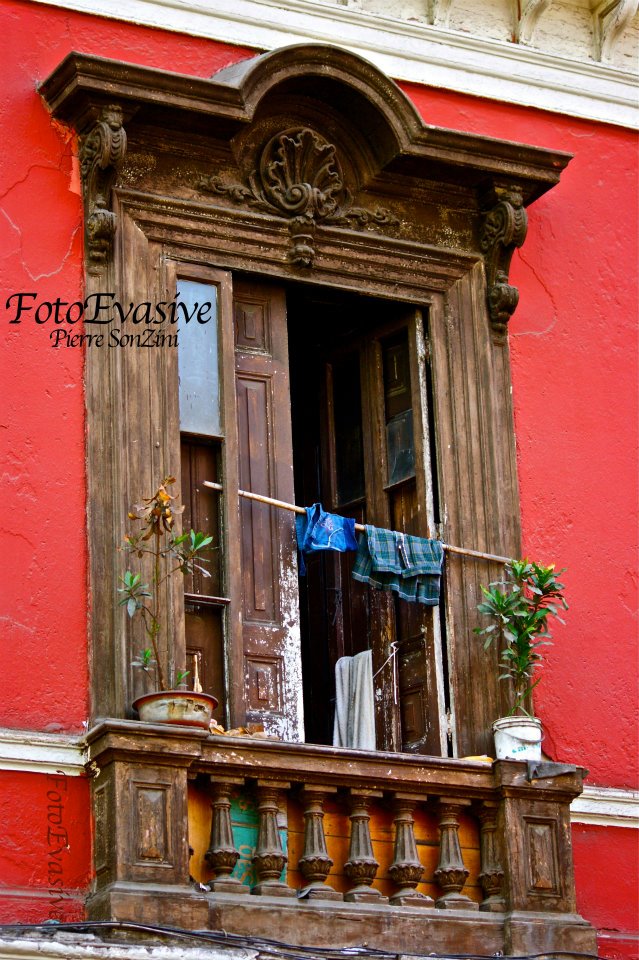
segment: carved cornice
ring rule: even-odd
[[[81,141],[80,158],[85,210],[85,244],[88,273],[100,274],[110,256],[116,227],[116,217],[111,208],[111,189],[118,167],[122,162],[126,153],[127,139],[122,123],[123,117],[121,108],[117,104],[102,108],[99,120]]]
[[[388,226],[393,228],[399,224],[399,219],[383,207],[372,210],[352,206],[352,195],[346,184],[336,147],[310,128],[296,127],[281,132],[272,137],[263,149],[255,169],[249,174],[247,184],[228,183],[218,176],[200,178],[196,186],[205,192],[227,196],[235,203],[246,204],[289,219],[290,245],[288,257],[291,262],[299,266],[309,267],[313,264],[315,228],[318,223],[359,228]]]
[[[523,205],[522,193],[516,188],[502,188],[496,187],[494,193],[495,202],[485,213],[481,228],[480,245],[486,264],[488,306],[490,319],[494,332],[499,336],[505,336],[508,322],[518,304],[519,294],[517,288],[509,284],[509,270],[513,252],[516,247],[521,247],[525,239],[527,230],[527,215]]]
[[[525,234],[525,207],[556,183],[569,158],[567,154],[424,125],[416,110],[395,84],[365,61],[330,46],[302,45],[251,58],[221,72],[209,81],[71,53],[39,88],[54,117],[71,123],[84,138],[82,145],[88,271],[99,274],[110,257],[115,226],[111,200],[113,179],[127,145],[117,101],[125,107],[127,128],[137,144],[163,128],[167,136],[157,148],[165,165],[154,180],[126,180],[144,193],[146,207],[164,205],[165,215],[180,206],[190,215],[197,212],[198,231],[223,233],[232,256],[254,252],[262,263],[268,255],[271,269],[313,270],[318,282],[351,273],[349,257],[352,250],[361,271],[371,257],[377,267],[366,274],[388,283],[391,293],[405,277],[414,283],[418,264],[426,261],[429,289],[442,289],[458,274],[460,263],[478,255],[470,234],[480,229],[472,211],[483,210],[482,252],[486,260],[491,318],[496,331],[502,334],[516,304],[517,292],[507,281],[510,256]],[[434,183],[442,183],[456,222],[451,226],[442,221],[438,200],[431,195]],[[240,175],[211,166],[232,154],[242,142]],[[475,206],[488,184],[517,185],[509,193],[504,189],[486,205]],[[234,250],[227,224],[236,217],[250,226]],[[179,157],[192,150],[193,165],[168,160],[172,144],[179,140]],[[199,195],[184,199],[195,168]],[[280,101],[284,77],[289,108],[283,122]],[[401,216],[402,239],[390,235],[399,222]],[[220,199],[219,205],[207,202],[206,192]],[[315,250],[321,236],[321,259]],[[429,194],[422,203],[421,187]],[[232,204],[243,209],[230,214]],[[392,203],[392,214],[382,205]]]

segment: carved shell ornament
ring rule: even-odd
[[[336,147],[310,128],[289,128],[272,137],[263,149],[257,167],[248,179],[248,186],[236,183],[226,183],[221,177],[215,176],[199,179],[197,186],[207,192],[227,196],[235,203],[248,204],[288,218],[290,239],[289,260],[299,266],[311,267],[315,255],[314,242],[315,228],[318,222],[343,226],[398,226],[399,220],[387,210],[382,208],[371,210],[352,206],[352,196],[345,183]]]
[[[260,175],[265,197],[274,206],[291,215],[303,215],[318,219],[324,219],[335,215],[347,195],[339,162],[336,155],[336,148],[307,127],[300,130],[286,131],[272,138],[263,151],[260,163]]]

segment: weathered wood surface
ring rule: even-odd
[[[517,494],[507,344],[490,327],[484,266],[486,197],[499,196],[505,179],[529,202],[557,181],[567,155],[424,127],[398,88],[371,67],[343,52],[309,47],[244,63],[237,85],[175,77],[73,54],[40,88],[53,112],[89,136],[107,98],[126,101],[122,114],[128,142],[126,155],[114,154],[109,200],[117,228],[111,257],[106,247],[99,277],[90,273],[91,290],[106,281],[120,301],[172,298],[177,274],[219,284],[224,427],[224,528],[231,548],[253,531],[246,512],[259,521],[260,507],[237,506],[239,439],[245,446],[248,412],[268,403],[267,381],[248,369],[269,354],[250,345],[251,331],[237,341],[237,356],[248,358],[247,375],[239,374],[240,405],[228,380],[234,354],[228,331],[232,271],[349,290],[419,306],[428,318],[429,372],[419,332],[411,333],[410,377],[417,432],[416,453],[423,467],[416,478],[416,504],[402,494],[393,509],[424,533],[423,511],[431,496],[429,454],[434,456],[444,540],[504,555],[516,554],[519,546]],[[88,456],[93,638],[110,670],[94,670],[94,716],[125,715],[139,679],[127,665],[141,643],[136,633],[129,640],[121,614],[112,611],[118,573],[111,554],[123,526],[123,509],[161,469],[177,470],[176,366],[170,350],[87,352]],[[387,682],[377,704],[380,747],[445,750],[440,722],[445,659],[452,686],[453,751],[461,755],[487,751],[490,723],[499,713],[500,693],[491,661],[472,636],[480,584],[499,572],[493,565],[449,555],[445,642],[427,622],[423,644],[418,623],[404,623],[400,633],[407,641],[401,673],[405,737],[400,732],[399,712]],[[241,609],[251,588],[245,542],[244,563],[227,556],[224,664],[229,720],[236,725],[265,705],[300,737],[301,724],[292,683],[286,687],[277,654],[267,653],[255,664],[242,636],[266,614]],[[369,434],[368,461],[382,466],[384,415],[375,391],[382,376],[380,348],[370,343],[362,384]],[[281,399],[274,402],[261,443],[272,448],[255,483],[283,485],[276,477],[287,457],[280,441]],[[383,664],[395,634],[386,597],[372,598],[375,670]],[[290,150],[309,149],[304,173],[315,192],[312,206],[303,189],[295,209],[276,188],[279,174],[295,179],[297,169]],[[257,603],[279,588],[278,536],[257,538],[276,566],[262,570]],[[184,664],[182,600],[171,590],[165,604],[175,620],[176,640],[167,639],[169,658]],[[369,482],[370,517],[391,524],[387,493]],[[272,87],[268,64],[289,73],[290,93],[284,106]],[[288,229],[299,216],[310,222],[308,264],[302,267],[301,234]],[[492,232],[489,255],[508,260],[508,236]],[[313,97],[296,98],[297,79],[306,69],[316,82]],[[429,382],[432,387],[432,433],[426,448],[427,413]],[[363,116],[377,132],[374,142],[361,137]],[[319,155],[330,159],[330,187],[323,178]],[[330,63],[331,85],[319,78]],[[259,99],[260,122],[251,119]]]
[[[529,783],[525,765],[507,760],[492,765],[394,754],[376,754],[238,738],[226,738],[122,721],[103,723],[89,734],[90,761],[100,772],[94,782],[99,829],[97,889],[88,906],[92,916],[154,921],[161,906],[165,922],[179,922],[190,928],[225,923],[228,931],[270,934],[276,929],[292,942],[303,943],[307,906],[293,894],[309,882],[346,896],[344,901],[317,897],[316,943],[334,944],[337,930],[342,946],[357,943],[363,921],[370,923],[371,945],[403,950],[428,934],[450,952],[477,952],[489,942],[502,952],[509,943],[526,952],[594,949],[594,932],[575,912],[569,827],[569,803],[580,792],[583,770]],[[219,877],[210,896],[188,888],[188,842],[195,846],[191,864],[195,878],[206,881],[205,852]],[[261,896],[235,895],[225,878],[240,865],[236,851],[245,865],[256,868],[235,878]],[[437,907],[411,899],[412,887],[437,901]],[[190,835],[187,829],[186,776],[190,777]],[[477,920],[471,925],[459,909],[449,909],[455,901]],[[320,808],[323,814],[321,835],[317,831]],[[258,905],[268,903],[269,915]]]

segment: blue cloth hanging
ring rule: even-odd
[[[355,534],[355,520],[326,512],[320,503],[315,503],[310,507],[305,507],[305,514],[299,514],[296,518],[296,531],[298,547],[300,552],[300,562],[299,571],[301,576],[307,574],[303,555],[326,550],[335,550],[339,552],[344,552],[350,550],[356,551],[358,546]]]

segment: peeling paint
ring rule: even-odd
[[[301,644],[301,636],[299,622],[298,577],[296,557],[294,551],[290,565],[281,564],[282,573],[280,584],[280,605],[282,622],[286,627],[283,655],[283,700],[286,707],[286,716],[282,718],[278,725],[280,729],[266,731],[276,733],[283,739],[294,742],[304,742],[304,719]]]

